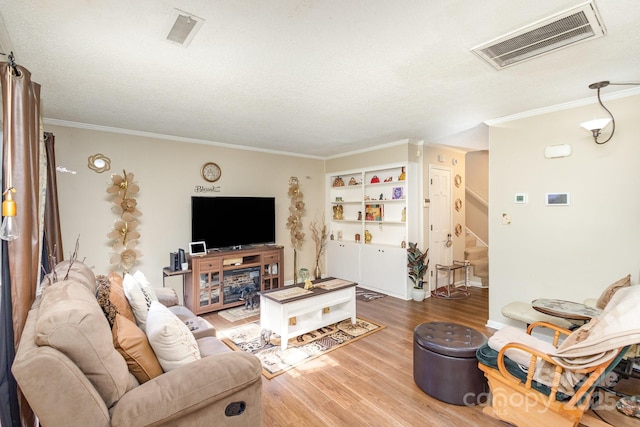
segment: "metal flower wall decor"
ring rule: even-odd
[[[142,255],[136,248],[140,234],[137,230],[138,223],[136,219],[141,216],[141,212],[137,208],[136,196],[139,191],[139,187],[134,181],[134,174],[124,171],[122,176],[115,174],[111,176],[112,183],[106,190],[109,195],[113,197],[112,201],[113,205],[111,209],[119,218],[115,221],[114,229],[106,236],[113,240],[112,247],[114,252],[110,259],[111,264],[122,269],[126,274],[131,269],[136,262]]]
[[[288,195],[290,199],[289,214],[287,221],[287,227],[290,231],[291,243],[294,250],[294,283],[297,283],[297,250],[301,248],[305,235],[303,231],[302,217],[305,210],[305,204],[303,200],[303,194],[300,190],[298,177],[290,177]]]

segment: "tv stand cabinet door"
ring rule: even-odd
[[[221,296],[222,261],[220,257],[204,257],[202,258],[194,258],[192,261],[193,274],[192,279],[191,295],[189,295],[187,307],[196,314],[202,314],[216,310],[221,307]]]
[[[264,291],[279,288],[283,286],[283,248],[272,250],[263,252],[262,257],[262,283],[261,290]]]

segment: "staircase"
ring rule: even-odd
[[[472,277],[479,278],[483,287],[489,287],[489,273],[488,266],[489,262],[488,257],[488,247],[482,244],[473,234],[467,233],[465,239],[465,260],[467,260],[471,263],[473,270]]]

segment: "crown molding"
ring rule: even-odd
[[[494,119],[487,120],[483,122],[487,125],[492,126],[521,119],[540,115],[555,112],[566,110],[597,103],[597,97],[591,97],[583,99],[541,108],[527,111]],[[640,87],[636,88],[622,90],[607,94],[601,94],[602,100],[610,100],[628,97],[640,94]]]

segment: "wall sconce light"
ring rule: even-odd
[[[601,145],[607,143],[613,137],[615,130],[615,120],[610,110],[605,107],[601,99],[600,93],[600,89],[612,85],[630,85],[635,86],[640,85],[640,83],[630,82],[632,83],[612,83],[609,81],[602,81],[593,83],[588,86],[591,89],[596,89],[598,101],[601,107],[609,114],[610,118],[606,118],[596,119],[581,123],[580,126],[591,132],[595,143]],[[610,123],[612,123],[612,129],[611,133],[607,139],[603,141],[599,141],[598,138],[601,134],[601,131]]]
[[[600,145],[608,142],[614,134],[615,130],[615,120],[611,112],[603,105],[600,95],[600,89],[609,85],[610,81],[601,81],[589,85],[589,89],[597,89],[597,97],[600,105],[610,116],[610,118],[606,118],[596,119],[581,123],[580,126],[592,133],[595,143]],[[610,136],[604,141],[597,141],[602,129],[603,129],[611,122],[612,124],[612,130]]]
[[[89,156],[88,161],[88,168],[96,172],[97,173],[101,173],[106,171],[110,169],[110,164],[111,160],[107,157],[100,153]]]

